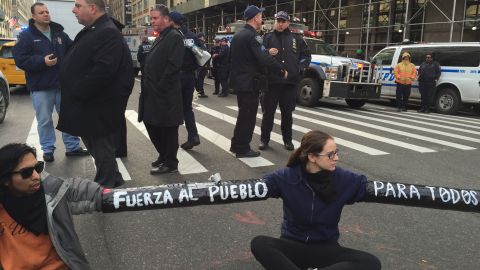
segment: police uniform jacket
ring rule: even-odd
[[[254,28],[248,24],[238,32],[234,36],[231,43],[231,66],[230,83],[232,88],[236,91],[253,92],[256,86],[254,81],[255,75],[261,73],[262,68],[270,68],[271,72],[279,75],[280,76],[284,73],[282,65],[276,61],[273,57],[271,57],[262,45],[256,38],[256,32]]]
[[[218,46],[213,46],[211,50],[211,55],[213,56],[215,54],[219,54],[220,52],[220,48],[222,47]],[[218,66],[218,58],[213,58],[212,56],[212,64],[213,68],[217,68]]]
[[[62,63],[65,54],[72,42],[66,33],[63,32],[64,29],[61,25],[50,21],[51,41],[35,27],[33,19],[30,19],[28,28],[20,33],[18,40],[13,49],[13,55],[17,66],[25,71],[27,87],[29,91],[35,91],[56,90],[60,89],[59,68]],[[55,54],[57,60],[57,64],[50,67],[45,64],[44,57],[50,54]]]
[[[196,59],[191,49],[185,46],[184,50],[185,50],[184,56],[183,58],[182,69],[181,67],[182,72],[193,72],[200,67],[198,64]],[[182,35],[184,39],[184,43],[186,43],[193,42],[196,46],[201,48],[202,46],[200,39],[198,39],[194,33],[190,31],[185,27],[182,27],[181,30],[176,30]]]
[[[281,83],[296,84],[300,81],[302,72],[309,66],[311,59],[311,55],[308,46],[300,35],[293,33],[287,28],[282,32],[274,31],[269,33],[264,36],[263,44],[267,50],[274,48],[278,49],[278,54],[273,57],[288,71],[288,79],[284,81],[283,77],[274,72],[269,72],[268,79],[269,84]]]
[[[151,45],[148,41],[145,41],[139,46],[137,54],[137,59],[140,64],[142,70],[144,67],[145,63],[145,59],[149,52]]]
[[[226,68],[228,69],[230,62],[229,64],[230,58],[230,49],[228,45],[222,45],[220,48],[219,54],[217,58],[218,63],[218,67],[222,68]]]
[[[144,88],[141,93],[139,111],[140,117],[138,119],[152,125],[162,127],[171,127],[183,124],[183,113],[180,74],[181,69],[185,52],[184,43],[182,35],[171,27],[163,31],[153,44],[146,60],[144,72]]]
[[[131,56],[125,48],[126,44],[122,35],[112,20],[105,14],[96,20],[93,24],[82,29],[77,35],[72,46],[67,53],[60,71],[61,90],[62,98],[58,129],[76,136],[101,136],[117,132],[124,117],[121,104],[121,96],[127,94],[126,86],[131,85],[133,78],[133,71],[131,67]]]

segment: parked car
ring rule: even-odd
[[[2,123],[5,118],[10,100],[9,85],[7,80],[3,74],[1,70],[0,71],[0,123]]]
[[[455,114],[463,104],[480,105],[480,43],[476,42],[468,43],[454,42],[452,43],[409,44],[386,47],[375,55],[372,60],[372,63],[379,63],[383,66],[381,79],[382,83],[381,97],[395,100],[396,86],[394,79],[393,70],[396,64],[401,61],[401,56],[404,52],[408,52],[411,56],[412,63],[416,65],[417,69],[424,60],[427,53],[432,53],[435,61],[439,62],[442,74],[437,83],[436,93],[434,94],[433,105],[438,113],[449,114]],[[418,87],[418,81],[412,85],[411,100],[418,102],[421,99]]]
[[[16,66],[15,61],[13,57],[13,48],[16,42],[12,41],[3,44],[0,48],[0,69],[8,80],[10,86],[19,85],[23,86],[27,84],[26,83],[25,72]]]

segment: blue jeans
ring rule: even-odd
[[[60,109],[61,95],[59,89],[55,90],[38,91],[31,91],[30,94],[32,98],[32,102],[36,113],[37,122],[38,128],[37,126],[41,148],[44,153],[53,153],[55,149],[55,143],[56,139],[55,130],[53,123],[52,116],[54,106],[58,115]],[[62,133],[62,138],[67,152],[75,150],[80,147],[80,139],[77,137],[66,133]]]

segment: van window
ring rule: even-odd
[[[4,46],[0,47],[0,58],[13,58],[13,47],[7,46]]]
[[[449,66],[472,67],[478,67],[480,64],[480,47],[441,47],[443,48],[438,48],[434,50],[434,59],[439,62],[440,66]]]
[[[396,48],[389,48],[391,49],[386,49],[382,51],[376,55],[372,62],[375,63],[380,60],[382,61],[382,65],[385,66],[390,66],[392,63],[393,58],[396,50]]]
[[[427,53],[431,53],[435,48],[429,47],[418,47],[414,48],[403,48],[399,56],[398,62],[400,63],[402,60],[402,55],[406,52],[410,53],[412,63],[417,66],[421,65],[425,60],[425,57]]]
[[[425,60],[425,55],[428,53],[432,53],[435,61],[439,62],[440,66],[446,66],[469,67],[478,67],[480,64],[480,47],[459,47],[453,46],[451,47],[425,47],[409,48],[403,49],[399,58],[399,63],[401,60],[401,55],[405,52],[410,53],[411,57],[411,62],[418,66],[422,64]]]
[[[336,56],[336,52],[335,51],[331,46],[323,41],[317,39],[305,38],[304,39],[309,49],[311,54],[326,55],[332,56]]]

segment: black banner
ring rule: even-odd
[[[260,179],[252,179],[248,180],[224,181],[217,183],[210,182],[204,183],[194,183],[176,184],[156,186],[121,189],[105,189],[103,193],[102,211],[106,213],[126,211],[132,211],[192,206],[212,204],[221,204],[241,202],[263,200],[267,199],[268,188],[265,182]]]
[[[365,202],[371,202],[402,205],[418,207],[434,208],[444,210],[451,210],[471,212],[480,212],[480,191],[478,190],[453,188],[433,186],[415,185],[390,182],[380,181],[368,181],[366,187]]]
[[[200,205],[221,204],[264,200],[268,199],[268,186],[262,179],[245,180],[224,181],[217,183],[210,182],[202,183],[184,183],[156,186],[121,189],[105,189],[103,193],[102,211],[108,213],[114,212],[183,207]],[[480,191],[478,190],[406,184],[382,181],[367,181],[364,202],[371,202],[450,210],[473,212],[480,212]]]

